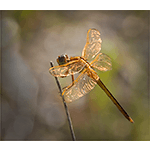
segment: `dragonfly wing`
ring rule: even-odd
[[[89,64],[93,65],[91,66],[101,71],[107,71],[112,69],[112,64],[111,59],[108,55],[101,53],[99,53],[94,60]]]
[[[56,77],[64,77],[74,74],[78,73],[83,69],[85,65],[82,61],[78,60],[75,60],[71,61],[63,65],[55,66],[50,68],[49,70],[50,74],[51,74]]]
[[[100,51],[101,49],[101,45],[102,41],[100,37],[100,32],[96,29],[89,29],[87,33],[87,40],[84,48],[82,52],[82,57],[83,57],[87,60],[92,61]]]
[[[90,76],[86,73],[88,72],[80,74],[74,82],[74,85],[72,87],[65,91],[64,96],[66,102],[71,102],[75,100],[80,98],[81,97],[85,95],[93,89],[97,83],[93,78],[89,77]]]

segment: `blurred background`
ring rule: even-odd
[[[1,92],[2,96],[1,107],[1,140],[35,140],[69,141],[72,140],[62,100],[57,86],[54,77],[49,74],[50,60],[57,66],[56,59],[58,55],[65,54],[72,56],[80,56],[86,42],[86,36],[88,29],[95,28],[100,31],[102,40],[102,48],[101,52],[107,54],[112,60],[112,70],[107,72],[97,72],[103,82],[112,93],[134,121],[134,124],[130,123],[121,113],[101,89],[97,85],[90,93],[68,105],[77,141],[111,141],[115,140],[119,141],[126,140],[150,140],[150,123],[149,125],[150,114],[148,96],[148,56],[149,52],[148,47],[148,37],[149,33],[148,26],[148,11],[1,11],[1,31],[2,37],[1,42],[2,46],[1,59],[1,75],[2,83]],[[71,78],[64,78],[59,80],[63,88],[71,82]]]

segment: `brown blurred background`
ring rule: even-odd
[[[53,61],[56,66],[56,56],[67,53],[70,56],[77,56],[81,55],[82,50],[86,42],[86,35],[89,28],[96,28],[101,32],[102,44],[102,48],[101,52],[109,55],[112,60],[113,70],[104,73],[98,72],[100,78],[128,113],[134,121],[134,124],[130,123],[118,110],[116,107],[101,89],[97,86],[90,93],[76,101],[68,105],[74,128],[76,139],[81,141],[90,140],[102,141],[105,140],[150,140],[150,127],[149,123],[150,115],[148,96],[148,56],[149,52],[148,47],[148,37],[149,33],[148,26],[148,11],[1,11],[2,38],[1,40],[2,44],[1,61],[2,65],[1,70],[2,87],[1,116],[1,140],[51,140],[55,141],[64,140],[72,140],[64,108],[60,94],[54,78],[48,72],[50,66],[48,62]],[[60,80],[62,88],[70,83],[70,78],[64,78]]]

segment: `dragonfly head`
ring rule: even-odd
[[[68,55],[60,55],[62,56],[58,56],[57,61],[58,64],[60,65],[67,64],[65,63],[69,62],[69,58]]]

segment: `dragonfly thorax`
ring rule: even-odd
[[[60,65],[67,64],[65,63],[69,62],[69,58],[68,55],[60,55],[62,56],[58,56],[57,61],[58,64]]]

